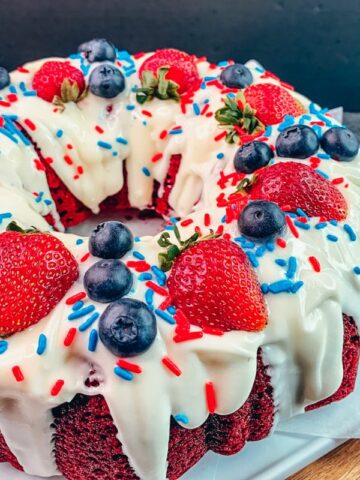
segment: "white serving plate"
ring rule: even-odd
[[[305,436],[277,432],[270,437],[259,442],[250,442],[242,451],[235,455],[226,457],[209,452],[200,462],[183,476],[181,480],[284,480],[290,475],[316,460],[341,444],[344,440]],[[41,477],[30,476],[17,471],[7,464],[0,464],[0,480],[41,480]],[[62,480],[62,477],[53,477],[53,480]]]

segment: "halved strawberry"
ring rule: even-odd
[[[234,330],[257,331],[261,330],[267,325],[267,311],[263,295],[257,278],[244,251],[232,241],[217,238],[200,241],[182,252],[174,261],[167,285],[175,306],[181,310],[192,324],[202,327],[212,327],[226,331]]]
[[[251,85],[244,90],[244,94],[247,102],[256,112],[255,113],[256,117],[265,125],[272,125],[282,122],[286,115],[295,116],[295,117],[303,114],[306,112],[305,108],[294,98],[288,90],[275,84],[269,83],[260,83]]]
[[[34,75],[32,84],[34,89],[39,97],[49,102],[53,102],[55,99],[59,99],[63,102],[80,100],[85,90],[85,80],[82,72],[67,61],[46,61]]]
[[[251,186],[249,191],[251,200],[261,199],[276,202],[281,207],[288,206],[290,211],[296,212],[299,207],[311,217],[318,216],[324,218],[324,220],[343,220],[346,218],[348,209],[347,203],[341,192],[336,187],[310,167],[302,163],[292,162],[281,162],[262,169],[256,172],[256,180]]]
[[[57,304],[66,293],[79,275],[78,265],[74,257],[60,240],[48,233],[23,233],[12,231],[0,233],[0,337],[7,336],[23,330],[44,318]]]

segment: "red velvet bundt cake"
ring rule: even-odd
[[[244,65],[228,61],[212,64],[206,60],[174,49],[131,55],[101,38],[82,44],[74,55],[31,62],[10,73],[0,68],[0,372],[0,459],[29,474],[45,477],[62,474],[67,480],[177,479],[210,451],[231,456],[250,442],[269,436],[277,421],[342,399],[354,390],[359,358],[360,250],[358,236],[360,225],[360,160],[358,138],[323,109],[295,92],[293,88],[252,61]],[[135,237],[126,225],[115,220],[99,224],[88,238],[62,232],[101,211],[114,212],[131,207],[165,217],[165,231],[155,236]]]

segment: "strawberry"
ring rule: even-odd
[[[194,91],[200,84],[200,79],[196,64],[196,57],[175,49],[162,49],[157,51],[146,59],[139,69],[139,76],[142,82],[142,87],[137,91],[142,94],[144,98],[142,102],[139,100],[140,96],[136,95],[140,104],[155,97],[162,99],[172,98],[178,100],[180,95]]]
[[[32,84],[34,89],[39,97],[49,102],[54,102],[54,100],[59,99],[63,102],[80,100],[83,96],[85,92],[85,80],[81,71],[73,66],[67,61],[46,61],[34,75]]]
[[[281,162],[259,170],[256,174],[255,180],[249,188],[250,197],[252,200],[261,199],[272,201],[276,203],[281,207],[288,206],[287,210],[294,212],[299,208],[306,212],[310,216],[317,216],[321,217],[325,220],[345,220],[348,208],[347,203],[341,192],[336,187],[310,167],[302,163],[290,162]]]
[[[174,261],[168,281],[168,289],[175,306],[181,310],[192,324],[202,327],[211,327],[225,331],[235,330],[254,331],[262,330],[267,325],[267,313],[264,299],[256,276],[244,251],[232,241],[218,238],[214,238],[197,242],[181,252]]]
[[[21,233],[17,231],[8,231],[0,234],[0,337],[9,335],[23,330],[36,323],[47,315],[57,304],[66,293],[79,275],[78,264],[73,256],[59,239],[47,233]]]
[[[244,92],[246,101],[256,112],[256,116],[264,125],[272,125],[282,122],[286,115],[297,116],[304,114],[306,112],[303,106],[293,97],[289,91],[275,84],[269,83],[259,83],[248,86]]]

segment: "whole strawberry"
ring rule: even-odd
[[[251,199],[255,200],[259,199],[268,200],[276,203],[281,207],[285,207],[294,213],[299,207],[310,216],[317,216],[321,217],[325,220],[343,220],[346,218],[348,209],[347,203],[341,192],[336,187],[310,167],[302,163],[290,162],[283,162],[269,166],[257,171],[255,179],[251,186],[249,191]]]
[[[181,94],[193,91],[198,88],[200,81],[199,75],[196,64],[196,57],[176,49],[162,49],[157,51],[143,62],[139,70],[139,74],[142,84],[142,88],[138,90],[137,98],[140,103],[150,100],[155,96],[161,99],[165,99],[169,98],[178,99]],[[144,98],[143,102],[140,101],[141,97],[138,93],[142,93]]]
[[[256,116],[264,125],[272,125],[282,122],[285,116],[287,115],[296,117],[305,113],[304,107],[284,88],[272,83],[259,83],[248,86],[244,92],[246,101],[256,112]]]
[[[63,102],[74,101],[78,101],[81,97],[85,90],[85,80],[81,71],[66,61],[46,61],[34,75],[32,84],[34,89],[39,97],[49,102],[53,102],[55,99],[59,99]]]
[[[30,326],[35,324],[47,315],[58,303],[70,288],[79,275],[78,264],[73,256],[59,239],[47,233],[22,233],[10,231],[0,234],[0,338],[23,330]]]
[[[226,331],[234,330],[259,331],[267,325],[267,312],[265,302],[256,276],[244,251],[232,241],[218,238],[200,241],[182,252],[174,261],[167,285],[175,306],[181,309],[191,323],[203,327],[212,327]]]

